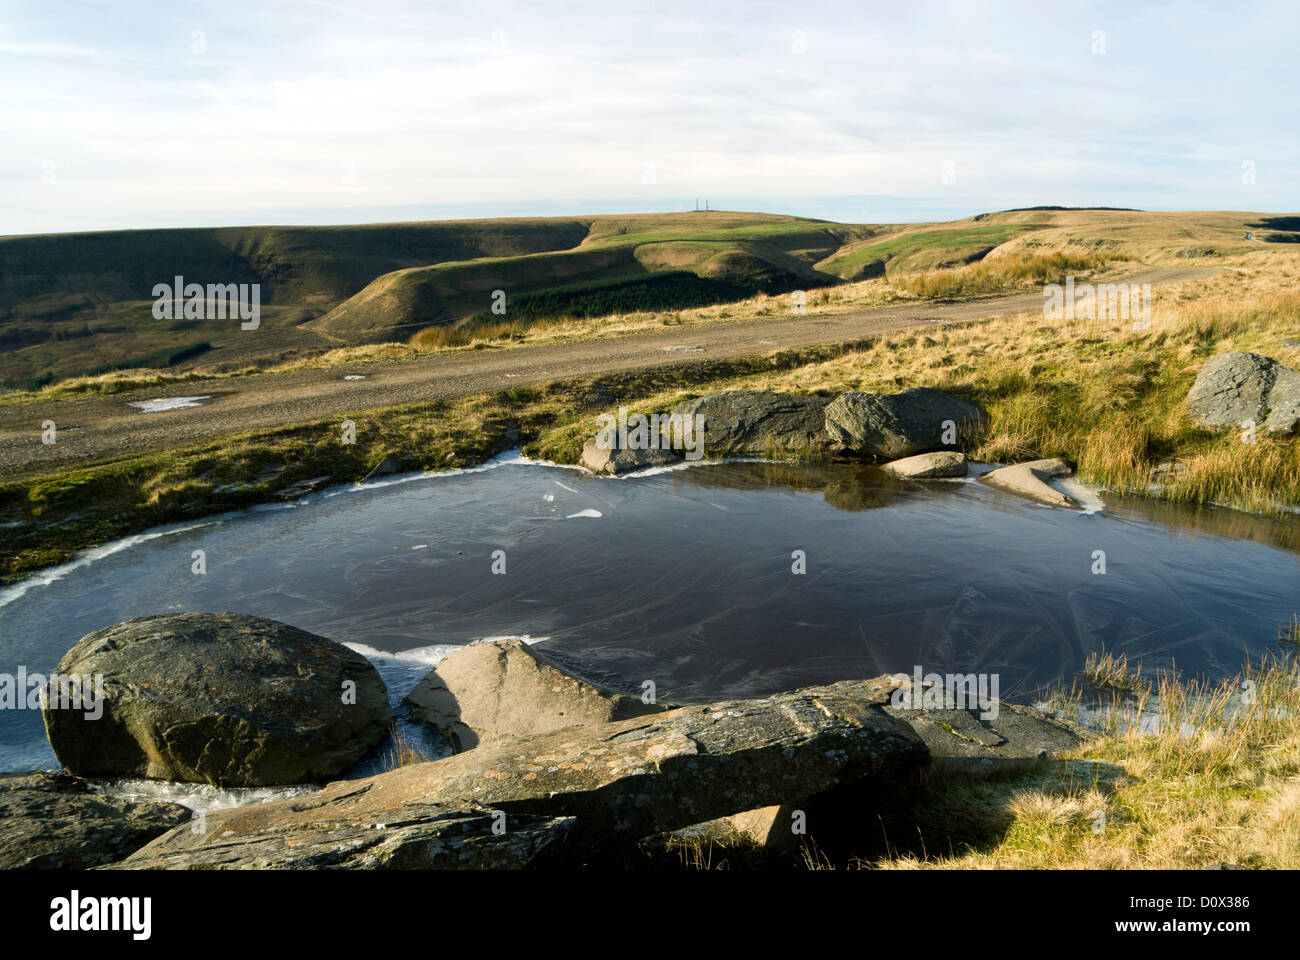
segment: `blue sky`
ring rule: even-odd
[[[1161,209],[1300,210],[1300,140],[1294,72],[1300,17],[1296,4],[1108,3],[592,3],[202,2],[72,3],[3,0],[0,11],[0,234],[153,226],[357,222],[424,218],[676,210],[707,198],[715,208],[770,210],[858,222],[945,219],[1024,204],[1111,205]]]

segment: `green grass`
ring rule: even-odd
[[[1025,231],[1028,227],[1018,224],[989,224],[946,230],[908,231],[881,241],[860,247],[845,255],[831,259],[821,265],[824,271],[848,278],[868,264],[879,262],[891,270],[905,266],[922,267],[968,259],[975,257]]]
[[[484,257],[513,257],[576,246],[587,236],[591,220],[557,219],[456,221],[347,227],[267,227],[123,231],[0,238],[0,261],[5,264],[0,294],[0,379],[19,382],[56,381],[107,365],[135,365],[203,338],[215,344],[212,362],[278,357],[285,349],[332,346],[311,333],[294,329],[358,292],[375,277],[404,268]],[[188,282],[261,283],[263,328],[252,335],[239,330],[237,323],[214,321],[197,326],[152,318],[153,287],[180,274]]]
[[[7,282],[0,291],[0,380],[10,389],[30,388],[108,370],[184,363],[224,371],[267,365],[336,348],[407,339],[423,329],[451,325],[482,326],[493,290],[504,290],[523,324],[536,319],[639,310],[667,310],[730,302],[759,291],[806,289],[839,282],[814,266],[843,247],[879,233],[881,228],[778,216],[712,211],[688,214],[466,221],[336,227],[267,227],[124,231],[0,238]],[[264,326],[251,336],[232,323],[158,320],[152,317],[153,287],[178,275],[190,282],[259,283]],[[1013,225],[990,225],[914,234],[913,246],[960,259],[971,241],[1012,233]],[[169,358],[200,339],[211,344],[210,356]],[[898,237],[848,258],[895,249]]]

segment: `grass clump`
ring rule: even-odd
[[[926,857],[912,853],[871,862],[871,866],[897,868],[1193,868],[1223,861],[1258,868],[1293,869],[1300,865],[1300,668],[1293,658],[1272,658],[1220,683],[1182,681],[1166,675],[1138,706],[1152,722],[1116,724],[1107,735],[1036,774],[1000,783],[966,784],[953,790],[967,797],[976,796],[1006,822],[998,841]]]
[[[409,737],[403,729],[395,725],[390,730],[390,740],[383,752],[381,761],[383,771],[386,772],[410,765],[429,762],[439,759],[426,748]]]

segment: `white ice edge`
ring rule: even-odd
[[[291,510],[341,495],[378,490],[406,483],[481,473],[504,466],[517,465],[572,470],[600,480],[620,481],[642,479],[687,469],[731,463],[763,463],[771,461],[761,457],[731,457],[718,460],[702,459],[648,468],[618,476],[596,475],[577,465],[561,464],[525,456],[518,447],[474,466],[431,471],[416,471],[395,475],[379,480],[338,484],[310,493],[291,502],[259,504],[196,521],[185,521],[148,531],[79,552],[72,561],[36,572],[26,579],[0,591],[0,609],[21,597],[35,587],[49,585],[76,569],[120,551],[154,539],[210,525],[215,525],[258,512]],[[1096,513],[1105,507],[1100,497],[1101,488],[1091,487],[1071,478],[1060,481],[1063,491],[1081,503],[1085,514]],[[969,475],[953,482],[971,482],[1000,465],[971,462]],[[571,515],[565,519],[600,516],[599,511],[585,510]],[[553,478],[554,483],[571,493],[580,494],[577,490]]]
[[[119,540],[81,551],[72,560],[54,567],[44,569],[23,580],[0,591],[0,609],[21,597],[34,587],[49,585],[61,579],[74,570],[139,544],[159,538],[200,528],[222,522],[218,516],[200,521],[185,521],[133,535]]]
[[[215,515],[196,521],[183,521],[143,532],[80,551],[69,562],[38,571],[27,578],[0,591],[0,609],[21,598],[34,587],[50,585],[78,568],[148,541],[212,525],[217,525],[259,512],[290,509],[342,494],[376,490],[402,483],[484,472],[508,464],[544,464],[522,456],[518,449],[503,453],[477,466],[436,471],[417,471],[367,483],[349,483],[332,486],[309,494],[289,503],[259,504]]]
[[[1079,505],[1083,514],[1088,515],[1098,513],[1105,509],[1105,504],[1100,495],[1103,489],[1085,483],[1075,477],[1065,477],[1057,480],[1056,485],[1061,491],[1075,500]]]

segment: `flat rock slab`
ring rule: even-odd
[[[240,818],[219,818],[210,813],[205,820],[206,834],[197,837],[189,827],[182,827],[144,847],[129,858],[105,868],[139,870],[182,869],[517,869],[528,866],[538,854],[565,835],[573,823],[571,818],[516,816],[504,819],[481,807],[456,811],[436,804],[411,804],[383,820],[360,822],[348,817],[330,818],[327,811],[310,822],[268,824],[257,830],[242,830]],[[204,842],[189,843],[188,836]]]
[[[933,768],[948,775],[976,778],[1017,775],[1037,770],[1051,759],[1075,749],[1094,739],[1098,735],[1072,722],[1049,716],[1025,706],[998,702],[996,717],[982,718],[979,710],[919,708],[891,704],[884,709],[907,724],[923,739],[931,755]],[[802,845],[803,837],[793,831],[795,814],[802,813],[811,834],[816,834],[818,797],[793,797],[781,804],[774,804],[696,825],[688,832],[721,838],[738,834],[770,850],[793,853]]]
[[[1077,724],[1047,716],[1030,708],[1004,702],[997,704],[996,716],[984,718],[977,709],[920,709],[892,705],[886,709],[890,714],[908,723],[925,742],[937,767],[945,771],[975,776],[1008,775],[1035,770],[1057,755],[1076,749],[1096,736]]]
[[[1055,507],[1073,507],[1078,506],[1073,499],[1050,486],[1048,479],[1072,475],[1073,469],[1062,460],[1052,458],[1034,461],[1002,467],[989,472],[978,478],[983,482],[1003,490]]]
[[[889,462],[882,466],[883,470],[895,476],[906,479],[918,479],[957,478],[966,476],[968,469],[967,459],[963,453],[955,451],[937,451],[917,455]]]
[[[826,449],[828,439],[825,432],[825,412],[829,398],[762,391],[737,391],[712,393],[679,404],[671,411],[675,415],[702,418],[703,434],[702,452],[704,457],[715,458],[733,455],[770,456],[776,458],[819,454]]]
[[[541,734],[577,724],[606,723],[664,711],[666,707],[613,691],[570,674],[523,641],[513,640],[472,643],[449,654],[405,698],[411,717],[434,725],[458,752],[470,749],[487,740]]]
[[[165,832],[191,819],[191,811],[178,804],[162,802],[137,802],[107,797],[95,792],[84,780],[64,774],[33,773],[23,774],[0,774],[0,869],[84,869],[119,860]]]
[[[195,856],[216,845],[255,844],[271,834],[307,835],[310,830],[401,823],[413,816],[424,818],[430,805],[445,811],[487,807],[513,817],[577,818],[570,831],[583,843],[637,839],[869,778],[902,778],[928,762],[928,750],[909,725],[884,711],[896,682],[882,679],[841,683],[762,698],[688,707],[601,725],[567,727],[554,733],[490,742],[441,760],[408,766],[364,780],[335,783],[314,795],[208,814],[206,835],[197,836],[186,829],[175,830],[127,861],[127,865],[159,854]]]
[[[44,709],[46,732],[59,760],[70,773],[91,777],[140,777],[231,786],[258,786],[325,781],[340,774],[381,741],[393,721],[386,690],[372,663],[341,644],[275,621],[240,614],[184,613],[133,620],[86,635],[61,659],[58,673],[103,677],[102,717],[87,717],[82,710]]]

